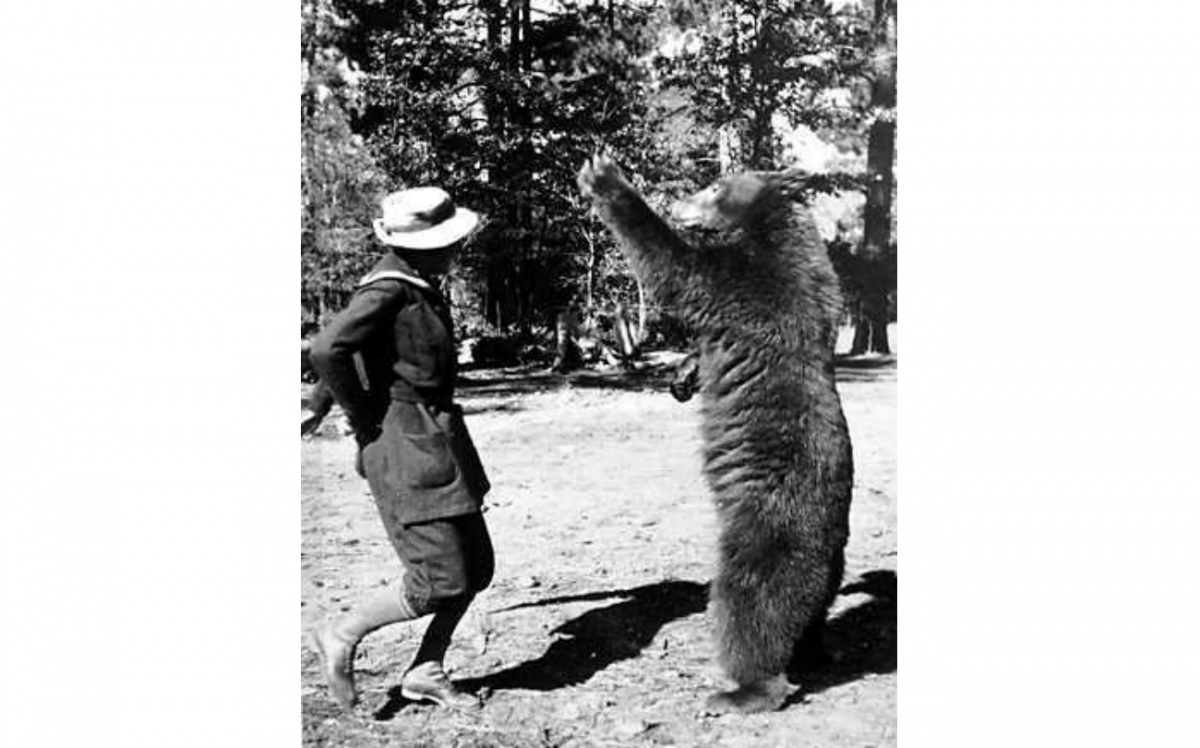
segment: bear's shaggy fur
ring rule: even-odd
[[[709,703],[720,710],[758,711],[780,707],[788,691],[784,674],[792,657],[812,654],[843,575],[853,471],[849,434],[834,380],[834,344],[840,307],[837,280],[810,214],[793,201],[795,179],[782,173],[745,173],[724,179],[674,206],[673,217],[688,232],[686,241],[651,210],[608,157],[596,156],[579,172],[579,186],[620,241],[634,269],[656,299],[685,318],[699,336],[698,382],[702,398],[704,474],[714,496],[721,531],[718,568],[711,590],[720,663],[739,689],[715,696]]]

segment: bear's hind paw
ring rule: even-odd
[[[709,715],[719,715],[732,713],[751,714],[777,710],[782,707],[792,689],[783,674],[740,686],[734,690],[718,692],[707,699],[705,713]]]

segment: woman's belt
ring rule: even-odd
[[[450,410],[454,405],[452,393],[423,390],[402,382],[396,382],[390,388],[390,396],[393,401],[406,402],[432,406],[444,410]]]

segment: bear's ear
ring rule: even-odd
[[[720,203],[723,190],[722,182],[717,182],[691,195],[676,202],[671,210],[671,216],[679,225],[690,228],[717,228],[721,223]]]
[[[720,191],[716,199],[719,210],[729,223],[735,223],[739,221],[749,213],[763,191],[771,183],[760,174],[752,172],[745,172],[728,178],[720,182]]]

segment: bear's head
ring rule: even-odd
[[[747,172],[723,178],[706,188],[677,202],[672,208],[671,215],[675,222],[685,229],[722,233],[737,229],[759,217],[757,209],[765,192],[771,191],[769,182],[757,174]]]

